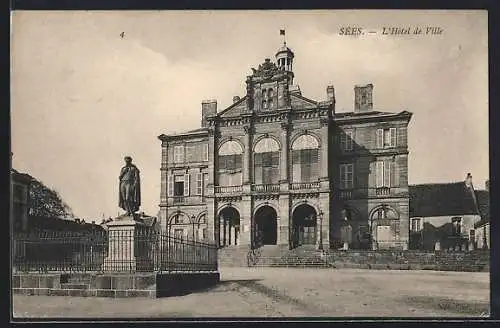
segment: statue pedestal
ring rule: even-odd
[[[137,230],[142,228],[147,227],[143,222],[137,221],[131,216],[120,216],[107,224],[108,230],[108,255],[104,260],[104,271],[125,272],[137,271],[137,254],[135,254],[138,242],[137,237]]]

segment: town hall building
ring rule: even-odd
[[[276,61],[266,60],[246,78],[246,93],[243,97],[235,96],[232,105],[218,112],[216,100],[203,101],[201,107],[201,127],[184,133],[160,135],[162,151],[160,211],[160,221],[166,232],[181,238],[214,241],[221,247],[279,245],[291,248],[308,245],[319,248],[337,248],[348,242],[350,248],[381,249],[407,249],[409,238],[408,156],[407,131],[412,114],[405,110],[395,113],[375,110],[372,99],[373,85],[354,86],[354,111],[335,113],[335,87],[327,86],[324,100],[313,100],[306,97],[294,83],[294,53],[285,43],[275,55]]]

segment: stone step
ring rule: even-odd
[[[79,283],[70,282],[66,283],[61,283],[60,286],[61,289],[75,289],[84,290],[89,289],[89,284],[83,283]]]

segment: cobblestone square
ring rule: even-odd
[[[246,268],[221,268],[221,283],[216,287],[182,296],[156,299],[135,298],[125,299],[65,297],[51,296],[14,296],[14,318],[38,317],[71,318],[130,318],[233,317],[425,317],[429,316],[464,317],[476,317],[489,315],[489,273],[469,273],[455,272],[337,269]]]

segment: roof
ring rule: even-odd
[[[201,134],[208,133],[208,129],[209,128],[203,127],[195,129],[176,133],[169,134],[167,135],[163,134],[157,137],[161,140],[163,140],[166,138],[175,137],[194,136]]]
[[[393,112],[380,111],[372,110],[366,110],[368,111],[358,112],[336,112],[334,115],[334,119],[351,119],[362,118],[375,117],[390,116],[407,115],[411,115],[411,113],[406,111],[398,112],[399,113]]]
[[[410,205],[410,217],[429,217],[442,216],[479,214],[475,202],[473,194],[463,181],[460,182],[433,184],[409,185]]]
[[[30,183],[30,182],[35,179],[30,175],[25,173],[21,173],[16,170],[13,168],[11,168],[11,176],[13,181],[26,183]]]

